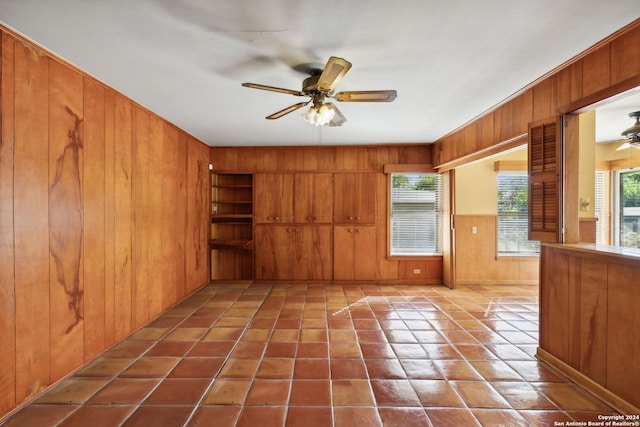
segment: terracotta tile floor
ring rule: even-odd
[[[554,421],[595,420],[598,414],[613,413],[612,409],[535,360],[538,321],[537,286],[462,287],[454,291],[439,286],[311,285],[233,285],[211,284],[129,337],[8,419],[3,426],[263,426],[405,426],[552,426]]]

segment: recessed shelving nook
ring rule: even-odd
[[[209,242],[210,256],[210,280],[253,280],[254,249],[253,240],[253,174],[218,174],[211,170],[211,233]]]

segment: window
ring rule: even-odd
[[[528,178],[526,172],[506,171],[500,171],[498,175],[497,189],[498,193],[497,245],[499,257],[514,257],[535,256],[539,255],[539,242],[528,240]]]
[[[441,254],[441,179],[439,174],[423,174],[391,173],[391,213],[390,228],[391,256],[414,256],[437,255]]]
[[[596,243],[601,244],[609,244],[609,228],[608,226],[609,222],[607,205],[608,201],[607,187],[606,183],[607,181],[607,172],[603,171],[595,171],[595,190],[594,213],[597,220],[596,223]]]
[[[614,219],[615,229],[614,239],[616,245],[631,248],[640,248],[640,171],[634,170],[616,172],[614,175],[616,179],[614,185],[615,202],[614,203],[615,215]]]

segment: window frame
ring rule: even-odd
[[[528,183],[528,172],[520,170],[505,170],[497,170],[496,181],[496,195],[497,199],[496,214],[496,238],[495,255],[496,259],[504,260],[513,259],[520,260],[527,259],[538,258],[540,253],[540,246],[539,241],[527,239],[522,242],[539,242],[532,245],[536,247],[535,250],[527,251],[509,252],[502,250],[500,246],[501,238],[500,226],[502,213],[500,210],[500,204],[501,200],[500,193],[500,176],[518,176],[523,178],[523,183],[524,187],[527,192],[527,209],[517,215],[526,221],[523,228],[520,232],[527,236],[529,231],[529,203],[530,201]]]
[[[385,164],[385,171],[388,175],[388,213],[387,218],[388,222],[387,233],[387,254],[388,258],[400,259],[403,258],[417,258],[440,257],[443,255],[442,250],[443,240],[442,231],[443,188],[442,175],[432,170],[424,170],[421,168],[411,169],[401,168],[397,170],[394,168],[388,168]],[[395,232],[393,232],[394,222],[393,214],[394,212],[394,196],[393,185],[394,177],[399,175],[420,177],[423,176],[433,176],[437,177],[438,188],[434,202],[436,207],[433,211],[435,215],[434,227],[435,226],[434,234],[437,238],[435,244],[436,248],[436,252],[406,253],[395,253],[393,245]]]

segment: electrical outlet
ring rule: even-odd
[[[421,270],[419,269],[413,269],[413,274],[421,274]]]
[[[476,226],[472,226],[472,234],[477,234],[477,228]]]

